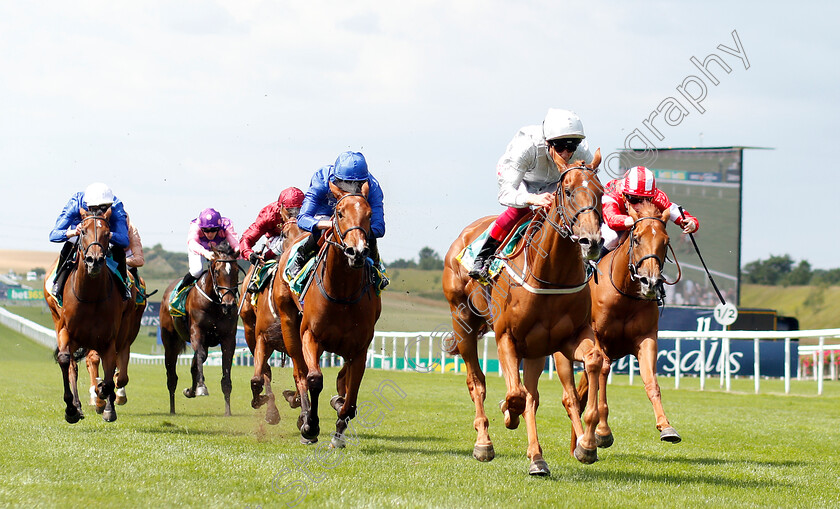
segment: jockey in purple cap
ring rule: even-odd
[[[367,199],[372,210],[371,221],[371,231],[368,236],[368,246],[370,250],[370,257],[377,265],[381,264],[376,240],[385,235],[384,209],[383,204],[384,196],[381,188],[375,177],[369,172],[366,160],[361,153],[348,151],[340,154],[333,165],[328,165],[321,168],[313,175],[310,186],[307,191],[297,219],[299,228],[312,233],[298,251],[290,271],[295,276],[317,250],[322,231],[333,227],[330,218],[333,214],[337,203],[329,187],[330,181],[345,192],[358,192],[364,182],[368,182],[369,188]]]
[[[196,219],[192,220],[187,238],[189,271],[184,277],[180,288],[184,288],[196,282],[203,270],[203,261],[212,258],[212,248],[226,241],[238,256],[239,248],[238,236],[235,231],[232,223],[228,218],[222,217],[220,213],[211,207],[202,211]]]

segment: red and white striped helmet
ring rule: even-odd
[[[625,173],[624,181],[622,190],[623,194],[645,197],[653,197],[656,191],[656,187],[655,178],[652,171],[645,167],[641,166],[636,166]]]

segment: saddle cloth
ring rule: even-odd
[[[472,269],[476,257],[488,236],[492,227],[492,223],[485,231],[469,244],[463,248],[456,258],[468,271]],[[508,256],[513,253],[518,243],[523,237],[527,228],[531,221],[524,221],[514,232],[513,235],[509,236],[509,240],[497,251],[501,256]],[[503,267],[501,260],[494,258],[489,268],[490,280],[494,280],[500,273]],[[490,282],[484,282],[485,285]]]
[[[129,288],[134,287],[138,289],[136,293],[135,302],[138,306],[146,303],[146,287],[144,283],[138,283],[130,272],[128,272]],[[46,279],[45,286],[48,294],[54,298],[60,308],[63,307],[63,300],[61,296],[55,295],[53,289],[57,268],[56,266],[48,275]],[[111,272],[121,284],[125,284],[119,271],[117,262],[106,256],[106,265]],[[74,264],[70,269],[72,272],[76,268]]]

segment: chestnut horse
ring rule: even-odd
[[[549,212],[540,211],[514,254],[503,260],[507,267],[492,286],[484,287],[468,276],[467,271],[456,258],[462,249],[488,228],[495,217],[487,217],[470,224],[452,245],[446,256],[443,278],[443,290],[450,305],[454,330],[452,353],[460,353],[466,365],[467,373],[466,382],[476,409],[474,424],[477,434],[473,455],[480,461],[491,461],[495,455],[484,407],[486,393],[485,376],[480,367],[477,352],[477,338],[491,327],[495,332],[500,363],[507,387],[507,394],[501,405],[506,428],[518,428],[520,414],[525,416],[528,439],[529,474],[549,475],[549,468],[543,457],[537,434],[535,416],[539,404],[538,379],[544,368],[546,357],[558,351],[570,359],[583,361],[590,376],[598,377],[604,360],[590,323],[590,298],[584,261],[598,257],[602,241],[600,235],[602,186],[595,173],[601,159],[599,149],[590,165],[568,164],[551,148],[550,153],[560,171],[560,177]],[[568,370],[560,376],[564,389],[563,400],[575,410],[569,413],[574,427],[582,437],[574,456],[582,462],[590,463],[598,459],[593,427],[598,420],[597,405],[590,405],[583,417],[588,427],[583,431],[572,371]],[[524,388],[519,375],[519,365],[524,359]],[[596,402],[598,387],[593,384],[589,396]]]
[[[165,290],[160,309],[160,332],[165,351],[165,363],[170,400],[170,413],[175,414],[175,393],[178,378],[176,370],[178,355],[185,351],[188,342],[194,351],[191,369],[192,381],[191,387],[184,389],[184,395],[188,398],[208,395],[203,372],[203,366],[210,347],[221,346],[222,354],[222,373],[221,386],[225,401],[225,416],[230,416],[231,368],[236,342],[238,277],[240,270],[235,252],[225,241],[212,249],[213,255],[208,268],[189,291],[186,301],[186,316],[172,317],[169,308],[169,297],[174,288],[181,280],[174,281]]]
[[[61,308],[45,287],[45,299],[51,311],[57,336],[57,360],[63,374],[65,410],[65,420],[69,423],[75,423],[84,417],[78,395],[78,365],[72,354],[81,348],[97,351],[103,360],[103,380],[97,384],[96,395],[104,404],[97,408],[106,422],[114,422],[117,418],[115,407],[115,387],[123,387],[128,384],[129,332],[134,330],[134,318],[138,307],[134,301],[136,289],[132,289],[132,299],[122,300],[122,285],[105,264],[111,235],[109,221],[111,213],[110,209],[102,216],[96,216],[85,210],[80,210],[82,218],[76,250],[75,268],[68,277],[63,290]],[[118,365],[121,369],[115,381],[114,375]]]
[[[345,447],[344,433],[350,421],[356,414],[358,393],[365,370],[367,350],[373,338],[375,324],[381,314],[381,299],[372,280],[371,267],[367,260],[369,252],[368,240],[370,236],[371,208],[367,200],[369,186],[366,181],[350,193],[330,182],[330,190],[337,201],[330,229],[322,233],[324,242],[312,270],[313,280],[303,297],[302,316],[298,307],[299,302],[283,278],[275,278],[274,286],[280,321],[269,327],[265,334],[269,341],[282,340],[294,366],[294,376],[301,406],[298,426],[304,443],[316,442],[320,431],[318,409],[319,397],[323,387],[323,376],[319,364],[320,355],[326,350],[342,356],[345,362],[337,377],[336,384],[338,393],[329,403],[337,412],[336,432],[331,441],[333,447]],[[286,251],[280,261],[280,267],[284,267],[291,251]]]
[[[280,318],[277,312],[279,304],[274,288],[283,277],[277,277],[282,266],[278,263],[274,276],[259,292],[256,307],[251,304],[251,300],[246,290],[256,266],[251,267],[242,284],[241,291],[244,301],[240,312],[247,344],[254,358],[254,375],[251,380],[251,387],[253,395],[251,404],[253,408],[258,408],[267,403],[265,420],[270,424],[279,424],[280,415],[275,403],[275,397],[271,388],[272,373],[268,361],[274,351],[286,354],[286,350],[281,337],[270,340],[264,332]],[[295,218],[288,218],[283,210],[282,215],[284,220],[281,254],[286,251],[293,241],[304,233],[298,226]],[[292,408],[300,407],[300,400],[295,390],[286,390],[282,393]],[[266,394],[262,395],[263,388]]]
[[[609,447],[613,442],[613,435],[607,422],[608,410],[606,395],[606,383],[612,361],[631,354],[637,356],[641,376],[656,417],[656,425],[662,441],[678,443],[682,438],[670,424],[663,409],[660,389],[656,375],[656,365],[658,353],[658,302],[664,299],[662,268],[670,245],[666,227],[669,216],[669,210],[660,212],[651,202],[644,202],[638,212],[628,206],[628,214],[635,222],[618,247],[603,257],[598,266],[603,275],[600,279],[589,283],[592,299],[592,325],[605,353],[604,365],[599,380],[599,421],[596,431],[599,447]],[[586,402],[589,382],[588,376],[582,376],[578,388],[578,395]],[[556,364],[570,370],[567,359],[555,355]],[[572,429],[572,444],[578,435]]]

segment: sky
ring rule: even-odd
[[[106,182],[122,201],[146,244],[185,251],[188,224],[204,207],[213,207],[232,220],[240,235],[261,209],[289,185],[306,190],[313,173],[345,150],[361,151],[385,192],[386,235],[379,244],[383,259],[412,258],[426,245],[443,255],[464,226],[481,216],[500,213],[494,166],[519,127],[540,123],[549,107],[572,109],[581,116],[591,148],[601,147],[605,155],[624,147],[626,138],[670,96],[687,103],[677,89],[687,77],[701,74],[691,61],[716,53],[732,68],[729,74],[710,64],[718,80],[675,126],[660,123],[658,147],[743,145],[774,149],[745,151],[743,180],[742,263],[783,253],[821,268],[838,268],[834,155],[840,106],[840,40],[836,24],[840,11],[838,2],[708,2],[422,1],[383,2],[208,0],[123,2],[93,1],[0,2],[0,167],[5,214],[0,217],[0,249],[56,250],[47,236],[69,196],[96,181]],[[720,44],[735,51],[740,40],[743,58],[719,49]],[[684,90],[699,97],[700,87],[689,84]]]

